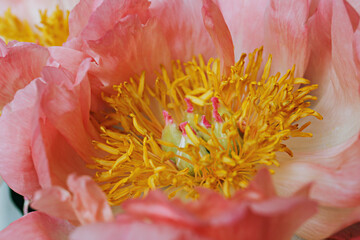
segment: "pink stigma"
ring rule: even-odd
[[[180,123],[179,127],[182,132],[182,135],[185,136],[187,135],[186,132],[185,128],[188,123],[186,120],[185,122],[181,123]],[[191,129],[194,133],[196,136],[196,133],[193,128],[189,125]]]
[[[214,118],[216,122],[221,122],[219,123],[223,122],[223,121],[218,111],[219,103],[219,101],[217,97],[212,97],[211,99],[213,107],[213,118]]]
[[[187,110],[185,110],[189,113],[193,113],[193,111],[194,109],[192,104],[189,98],[184,98],[185,101],[187,105]]]
[[[165,110],[164,109],[162,113],[163,113],[164,120],[165,118],[165,123],[166,125],[174,123],[173,122],[173,120],[170,114]]]
[[[185,126],[189,123],[186,121],[182,123],[180,123],[179,127],[181,131],[183,136],[186,136]]]
[[[202,115],[201,123],[207,128],[211,128],[211,125],[206,118],[206,116],[204,115]]]

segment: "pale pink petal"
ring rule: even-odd
[[[73,38],[78,37],[83,29],[87,24],[92,13],[103,1],[104,0],[82,0],[76,5],[70,13],[69,18],[69,39]]]
[[[91,240],[141,240],[145,239],[168,240],[183,240],[187,239],[198,240],[210,240],[210,238],[201,237],[195,232],[190,230],[178,228],[179,227],[168,225],[160,225],[146,222],[138,221],[124,220],[126,221],[119,221],[112,223],[101,223],[88,225],[77,228],[70,236],[70,240],[84,240],[82,239]]]
[[[360,219],[354,219],[353,216],[355,209],[351,208],[343,209],[328,207],[320,206],[318,214],[311,218],[302,225],[297,232],[297,235],[305,239],[327,239],[332,234],[348,226],[343,224],[351,221],[350,225]],[[340,238],[342,240],[351,239],[353,238]],[[332,240],[333,238],[328,239]]]
[[[326,151],[322,154],[303,156],[303,161],[300,160],[283,162],[274,175],[275,185],[282,196],[283,194],[288,195],[303,185],[312,182],[314,182],[311,193],[311,197],[317,200],[322,204],[331,206],[344,207],[353,207],[359,205],[360,201],[360,192],[358,185],[360,181],[360,177],[358,173],[360,170],[360,164],[359,160],[360,152],[360,140],[358,137],[348,148],[336,153],[332,155],[328,155]],[[329,165],[323,163],[330,162]]]
[[[159,27],[166,39],[169,47],[172,60],[179,60],[184,62],[189,61],[195,56],[202,54],[205,60],[216,56],[216,50],[214,44],[207,31],[203,23],[203,20],[201,15],[202,1],[184,0],[179,1],[177,0],[155,0],[157,1],[152,1],[149,9],[152,17],[156,19]]]
[[[0,174],[10,187],[15,191],[29,198],[30,198],[35,191],[40,188],[38,177],[33,164],[32,157],[31,140],[34,128],[33,121],[37,119],[39,114],[39,98],[41,97],[44,87],[44,83],[40,80],[35,80],[21,90],[16,93],[13,101],[4,107],[0,120],[0,142],[3,144],[0,144]]]
[[[307,239],[322,239],[339,230],[359,220],[360,215],[354,216],[354,207],[358,206],[360,202],[360,192],[358,187],[360,180],[359,174],[360,168],[359,155],[360,157],[360,139],[358,138],[354,141],[348,142],[349,147],[340,151],[325,151],[321,154],[319,153],[307,156],[302,156],[303,161],[290,161],[282,163],[280,169],[276,169],[274,176],[275,184],[280,195],[288,195],[306,183],[313,182],[313,185],[310,196],[322,205],[318,214],[309,220],[300,230],[300,235]]]
[[[77,176],[72,174],[67,177],[68,188],[69,190],[56,186],[54,186],[40,190],[36,192],[31,204],[33,208],[46,213],[52,216],[70,221],[74,225],[95,223],[96,222],[110,221],[114,220],[112,211],[108,203],[105,195],[93,180],[88,176]]]
[[[55,185],[54,187],[48,188],[43,189],[36,192],[30,206],[34,209],[39,210],[51,216],[67,220],[73,223],[78,223],[78,220],[73,208],[72,203],[72,199],[70,193],[64,189]]]
[[[146,25],[142,25],[140,19],[135,16],[130,16],[121,21],[110,31],[106,33],[104,37],[96,41],[88,41],[89,46],[94,53],[100,56],[99,65],[91,69],[91,75],[100,80],[101,86],[95,79],[91,83],[96,86],[91,87],[94,90],[98,89],[98,91],[111,90],[113,85],[121,82],[128,81],[130,77],[145,71],[147,76],[147,80],[154,81],[155,77],[154,70],[160,71],[160,64],[169,65],[171,61],[170,51],[165,37],[162,33],[159,25],[155,20],[149,21]]]
[[[102,37],[105,33],[113,28],[120,20],[129,15],[137,15],[142,23],[145,23],[149,17],[148,8],[151,3],[147,0],[121,0],[123,1],[115,0],[104,0],[102,4],[98,7],[90,17],[87,25],[82,32],[83,39],[88,40],[96,40]]]
[[[0,40],[0,57],[5,57],[8,51],[8,49],[5,42],[1,39]]]
[[[224,16],[224,18],[230,30],[235,48],[235,60],[239,59],[242,53],[250,53],[254,51],[254,49],[258,48],[264,45],[264,23],[265,11],[269,3],[269,0],[231,0],[225,1],[219,0],[218,3],[221,10]]]
[[[74,75],[76,75],[79,67],[81,63],[85,60],[87,56],[82,52],[72,49],[64,47],[50,47],[48,48],[50,55],[50,57],[48,61],[47,66],[53,66],[59,68],[64,68],[69,71]]]
[[[54,218],[47,215],[43,213],[37,212],[32,212],[21,218],[11,224],[6,228],[0,232],[0,239],[12,240],[16,240],[20,239],[25,240],[64,240],[68,239],[69,233],[75,228],[66,221]]]
[[[272,67],[273,73],[280,72],[284,74],[296,64],[295,76],[303,76],[308,62],[310,50],[308,43],[308,30],[306,23],[308,16],[308,12],[309,8],[307,0],[271,0],[269,5],[265,12],[264,27],[265,31],[264,44],[264,48],[267,58],[267,54],[271,54],[273,58]]]
[[[286,144],[294,151],[295,156],[313,151],[320,151],[342,145],[355,135],[360,129],[360,122],[352,120],[360,118],[360,105],[358,71],[355,66],[356,60],[354,58],[355,50],[352,45],[356,42],[350,21],[343,3],[343,1],[326,1],[322,0],[319,4],[317,12],[309,19],[311,54],[309,65],[304,76],[313,83],[318,83],[319,87],[313,94],[319,98],[312,104],[312,108],[321,114],[325,119],[320,121],[313,118],[301,120],[300,124],[306,121],[312,121],[312,124],[305,130],[312,133],[314,137],[306,139],[292,139]]]
[[[40,77],[41,69],[45,65],[48,58],[49,54],[47,49],[35,44],[23,44],[8,48],[7,53],[4,57],[0,58],[0,109],[7,103],[11,101],[17,90],[24,88],[28,84],[34,79]]]
[[[218,6],[211,0],[203,0],[203,5],[202,12],[204,24],[212,39],[216,48],[219,57],[221,61],[223,71],[228,72],[230,71],[230,67],[234,65],[235,61],[234,52],[234,46],[232,40],[231,34],[226,24],[223,16]]]
[[[101,191],[98,185],[88,176],[84,176],[78,177],[74,175],[70,175],[68,179],[68,185],[70,190],[73,194],[73,207],[79,221],[83,224],[87,224],[97,222],[105,221],[109,221],[113,220],[113,216],[112,211],[107,201],[105,193]]]
[[[148,196],[143,200],[129,200],[122,205],[126,213],[139,219],[147,219],[159,225],[171,225],[176,226],[180,229],[192,229],[197,232],[212,239],[269,239],[289,239],[300,225],[316,212],[316,203],[308,200],[306,194],[301,193],[286,199],[277,197],[272,186],[270,175],[266,170],[260,172],[254,184],[247,189],[240,192],[230,199],[226,199],[218,193],[204,189],[200,193],[200,198],[196,201],[185,203],[178,201],[169,202],[160,192],[150,192]]]

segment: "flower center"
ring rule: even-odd
[[[95,146],[104,151],[106,157],[94,158],[94,164],[88,167],[97,170],[95,178],[107,195],[110,203],[116,205],[128,198],[138,197],[153,189],[162,188],[171,198],[180,192],[191,198],[197,198],[196,186],[206,187],[223,193],[226,197],[230,197],[235,190],[246,187],[259,168],[272,165],[279,166],[275,152],[285,152],[292,156],[292,152],[282,142],[290,137],[311,137],[313,134],[302,132],[311,122],[300,126],[294,122],[311,115],[321,120],[321,115],[309,108],[310,104],[309,100],[316,100],[315,96],[307,95],[318,86],[309,84],[308,80],[294,77],[294,67],[281,77],[279,73],[270,77],[271,55],[264,68],[262,75],[258,76],[262,60],[262,49],[257,49],[246,58],[245,53],[231,69],[229,76],[222,76],[220,70],[220,60],[210,59],[206,65],[201,56],[187,63],[182,64],[178,61],[172,64],[172,76],[162,67],[153,87],[147,85],[144,74],[114,87],[116,95],[102,97],[114,111],[106,115],[106,121],[101,122],[103,142],[94,141]]]

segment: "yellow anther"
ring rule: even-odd
[[[118,155],[119,154],[119,150],[115,148],[109,146],[105,144],[99,142],[95,142],[96,146],[100,149],[106,152],[114,155]]]
[[[140,126],[135,115],[134,114],[130,114],[130,116],[131,116],[133,120],[133,124],[135,128],[140,134],[145,135],[146,135],[146,131],[147,133],[146,129]]]
[[[187,135],[192,142],[195,146],[199,146],[200,142],[199,140],[192,129],[188,123],[185,127],[185,130]]]

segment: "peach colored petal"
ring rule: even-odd
[[[70,175],[68,179],[68,185],[70,190],[73,194],[73,207],[77,216],[79,220],[82,224],[87,224],[97,222],[105,221],[109,221],[113,220],[113,216],[112,211],[107,201],[105,194],[89,176],[84,176],[78,177],[74,175]]]
[[[356,61],[354,54],[354,33],[346,10],[342,1],[320,1],[317,11],[309,20],[311,53],[309,64],[305,76],[314,83],[319,83],[319,88],[314,93],[319,99],[313,103],[313,109],[323,115],[324,120],[320,121],[311,119],[306,119],[306,121],[312,120],[312,124],[305,130],[314,134],[313,137],[306,140],[291,139],[287,145],[296,153],[300,154],[315,151],[320,151],[338,146],[346,142],[360,130],[360,122],[352,120],[360,117],[360,105],[358,71],[355,66]],[[298,123],[304,123],[304,120]]]
[[[227,72],[230,71],[230,67],[234,65],[235,61],[234,56],[234,46],[232,40],[231,34],[226,24],[223,16],[218,6],[211,0],[203,0],[203,5],[202,12],[204,24],[212,39],[214,43],[219,57],[221,61],[223,71]]]
[[[282,164],[280,169],[276,170],[274,177],[275,184],[280,195],[288,195],[306,183],[313,182],[313,186],[310,195],[314,199],[318,201],[322,206],[318,215],[314,216],[305,226],[301,232],[306,237],[311,236],[316,239],[323,238],[344,227],[344,223],[351,224],[354,218],[353,213],[353,208],[358,206],[360,202],[360,192],[358,186],[360,180],[359,175],[360,166],[359,162],[360,150],[360,139],[358,138],[348,148],[333,155],[329,155],[325,154],[316,156],[307,156],[306,161],[289,161]],[[329,161],[330,158],[332,162],[337,162],[339,165],[320,165],[325,161]]]
[[[32,160],[32,152],[31,148],[32,142],[32,135],[34,130],[33,121],[39,116],[39,98],[40,98],[44,88],[44,84],[40,79],[33,81],[23,89],[19,90],[15,95],[14,100],[3,108],[2,114],[0,120],[0,140],[2,144],[0,144],[0,174],[10,187],[15,191],[31,199],[33,192],[40,188],[37,173],[35,170]]]
[[[289,239],[302,222],[315,213],[315,203],[306,199],[306,197],[299,195],[286,199],[276,197],[272,187],[271,178],[266,170],[259,172],[260,176],[256,179],[254,184],[248,189],[235,195],[233,199],[226,199],[217,193],[207,190],[201,190],[199,200],[187,203],[183,203],[179,201],[170,202],[159,192],[151,192],[145,200],[129,200],[123,204],[124,212],[140,219],[147,219],[160,225],[171,225],[186,229],[192,229],[202,235],[211,239]]]
[[[201,237],[195,232],[188,230],[180,229],[175,226],[167,226],[144,222],[127,220],[128,221],[118,221],[114,223],[109,223],[107,224],[101,223],[83,226],[76,229],[70,236],[70,240],[81,240],[85,239],[90,240],[96,240],[100,239],[105,240],[141,240],[146,239],[169,240],[183,240],[187,239],[198,240],[210,240],[210,238]]]
[[[69,192],[62,188],[57,186],[52,186],[54,187],[47,188],[37,191],[34,195],[34,197],[31,202],[31,208],[41,210],[41,212],[45,213],[51,216],[67,220],[72,223],[78,223],[78,220],[73,208],[72,203],[72,197]]]
[[[104,0],[82,0],[76,5],[70,13],[69,18],[69,39],[77,37],[81,34],[82,29],[86,26],[92,13],[103,1]]]
[[[81,35],[86,40],[96,40],[101,38],[104,34],[110,30],[122,19],[127,16],[132,15],[137,15],[143,24],[147,21],[149,17],[148,8],[151,3],[147,0],[121,0],[123,1],[115,0],[104,0],[102,4],[96,9],[89,19],[89,20]]]
[[[82,157],[84,161],[89,161],[90,156],[95,156],[94,148],[92,144],[93,139],[87,128],[91,128],[91,124],[89,119],[90,101],[90,89],[87,80],[86,72],[89,67],[89,61],[85,61],[79,68],[77,77],[71,75],[68,71],[50,67],[45,67],[42,72],[44,80],[48,82],[48,86],[47,90],[44,94],[42,101],[42,107],[47,120],[51,122],[56,129],[67,139],[69,143],[78,153]]]
[[[20,44],[10,47],[6,51],[6,56],[0,58],[0,103],[0,109],[6,104],[11,101],[17,90],[24,88],[28,84],[34,79],[41,76],[40,75],[43,65],[44,67],[49,56],[48,50],[42,47],[35,44]],[[5,51],[5,50],[1,50],[1,52]],[[4,44],[2,48],[4,49]]]
[[[54,186],[37,191],[32,201],[31,206],[36,209],[55,217],[67,220],[76,225],[81,224],[88,224],[98,222],[109,221],[113,221],[113,214],[111,209],[107,202],[106,196],[92,179],[88,176],[77,176],[72,174],[67,177],[67,183],[69,190],[56,186]]]
[[[159,28],[165,37],[170,50],[170,53],[172,60],[180,60],[184,62],[187,61],[200,54],[206,59],[216,56],[216,51],[214,44],[207,31],[203,23],[203,19],[201,15],[202,1],[182,0],[181,1],[175,0],[170,0],[166,1],[160,0],[152,1],[149,9],[152,17],[157,20]]]
[[[5,57],[8,51],[8,49],[5,42],[1,39],[0,40],[0,57]]]
[[[0,239],[13,240],[23,239],[24,240],[64,240],[68,239],[68,234],[75,228],[66,221],[57,219],[49,216],[43,213],[37,212],[32,212],[21,218],[11,224],[6,228],[0,232]]]
[[[231,33],[235,49],[235,60],[239,59],[242,53],[249,53],[263,45],[264,45],[264,21],[265,11],[269,3],[269,0],[239,0],[223,1],[219,0],[221,1],[217,1],[222,13]]]
[[[273,58],[272,67],[274,73],[279,72],[283,74],[289,69],[296,65],[295,76],[303,76],[308,62],[310,50],[308,43],[308,30],[306,23],[308,16],[308,10],[309,8],[307,0],[271,0],[269,5],[266,10],[265,15],[265,20],[264,29],[265,33],[264,38],[264,49],[267,54],[272,54]]]
[[[100,90],[112,90],[113,85],[127,80],[137,73],[146,72],[148,79],[155,80],[154,69],[160,70],[160,65],[165,64],[169,65],[171,61],[170,51],[165,37],[161,32],[160,25],[154,20],[149,21],[146,25],[142,25],[140,19],[135,16],[130,16],[121,21],[110,31],[105,34],[101,39],[94,41],[88,41],[89,46],[92,51],[100,57],[99,64],[91,69],[91,74],[100,80],[101,85],[104,86]],[[91,89],[97,89],[96,79],[91,82],[96,85]],[[110,49],[108,46],[112,46]]]

